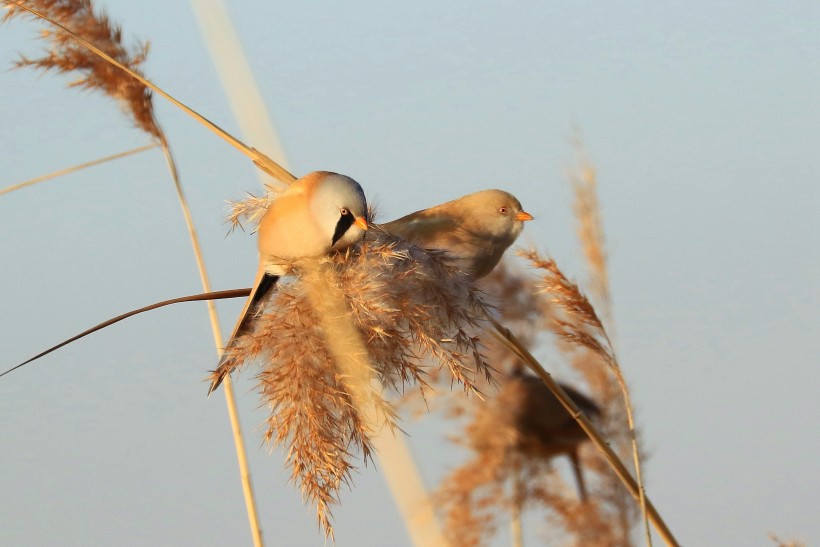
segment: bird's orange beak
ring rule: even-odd
[[[363,230],[366,231],[368,230],[368,226],[367,221],[364,217],[355,217],[354,224]]]
[[[534,217],[530,214],[524,211],[520,211],[516,216],[516,220],[522,221],[526,221],[533,220]]]

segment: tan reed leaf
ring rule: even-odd
[[[88,168],[105,163],[133,155],[157,147],[155,143],[145,145],[122,152],[62,169],[0,189],[0,195],[2,195],[30,186],[82,170]]]
[[[43,55],[37,58],[30,58],[20,54],[16,67],[28,67],[61,73],[78,73],[78,78],[69,83],[69,87],[80,87],[88,90],[99,91],[117,100],[124,112],[130,115],[135,125],[158,140],[163,138],[154,116],[150,90],[144,85],[85,48],[61,30],[44,30],[39,35],[48,45]],[[144,62],[149,50],[149,42],[139,42],[131,46],[124,45],[121,27],[111,21],[104,11],[95,9],[91,0],[28,0],[21,3],[45,14],[87,40],[123,65],[141,75],[139,68]],[[18,17],[36,18],[31,13],[12,3],[7,3],[3,21]]]

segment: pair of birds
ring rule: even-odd
[[[213,373],[209,394],[217,388],[225,377],[237,366],[229,351],[237,338],[250,331],[259,305],[272,290],[280,277],[286,274],[289,261],[299,258],[318,257],[353,245],[362,239],[367,229],[367,202],[361,186],[352,178],[332,172],[317,171],[298,179],[271,204],[258,226],[259,265],[254,284],[217,368]],[[448,251],[465,273],[475,279],[485,276],[497,265],[503,253],[515,240],[523,229],[523,223],[533,218],[510,193],[499,190],[484,190],[449,202],[416,212],[382,225],[383,229],[421,247]]]

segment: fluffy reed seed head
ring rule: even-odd
[[[61,30],[44,29],[39,36],[48,43],[44,55],[37,58],[29,58],[21,54],[16,67],[26,67],[62,73],[78,73],[79,77],[68,86],[99,91],[117,100],[125,113],[129,115],[136,126],[160,141],[163,136],[154,116],[151,92],[145,86],[84,47]],[[121,27],[111,21],[104,11],[95,9],[92,0],[21,0],[21,3],[48,16],[87,40],[124,65],[139,73],[138,67],[145,62],[149,49],[149,42],[139,42],[130,47],[124,45]],[[6,11],[3,21],[18,17],[37,18],[29,12],[13,4],[5,3]]]
[[[481,342],[475,333],[479,331],[488,312],[479,290],[454,266],[444,253],[424,250],[373,227],[362,243],[327,258],[321,268],[331,290],[341,295],[346,310],[331,311],[316,302],[315,284],[308,282],[309,274],[318,270],[315,260],[294,261],[293,275],[281,280],[276,293],[260,311],[253,331],[239,338],[229,350],[239,363],[260,361],[259,385],[262,401],[272,410],[267,422],[266,439],[274,445],[287,445],[286,463],[305,498],[316,506],[319,523],[328,535],[332,534],[331,507],[337,502],[340,485],[349,482],[355,451],[360,450],[366,463],[372,451],[371,438],[372,428],[356,401],[363,398],[379,419],[374,427],[395,426],[396,418],[392,407],[374,387],[362,388],[368,381],[359,379],[358,388],[352,388],[350,369],[344,361],[345,352],[331,349],[328,324],[343,315],[349,320],[369,353],[364,358],[370,373],[387,390],[401,393],[408,386],[425,387],[431,361],[471,392],[476,390],[477,380],[487,381],[491,370],[483,359]]]

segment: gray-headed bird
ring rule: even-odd
[[[533,219],[532,215],[523,210],[519,200],[507,192],[494,189],[481,191],[426,209],[415,212],[388,223],[381,225],[385,230],[423,248],[447,251],[457,262],[460,268],[474,279],[478,279],[490,273],[500,260],[504,252],[515,240],[523,229],[523,222]]]

